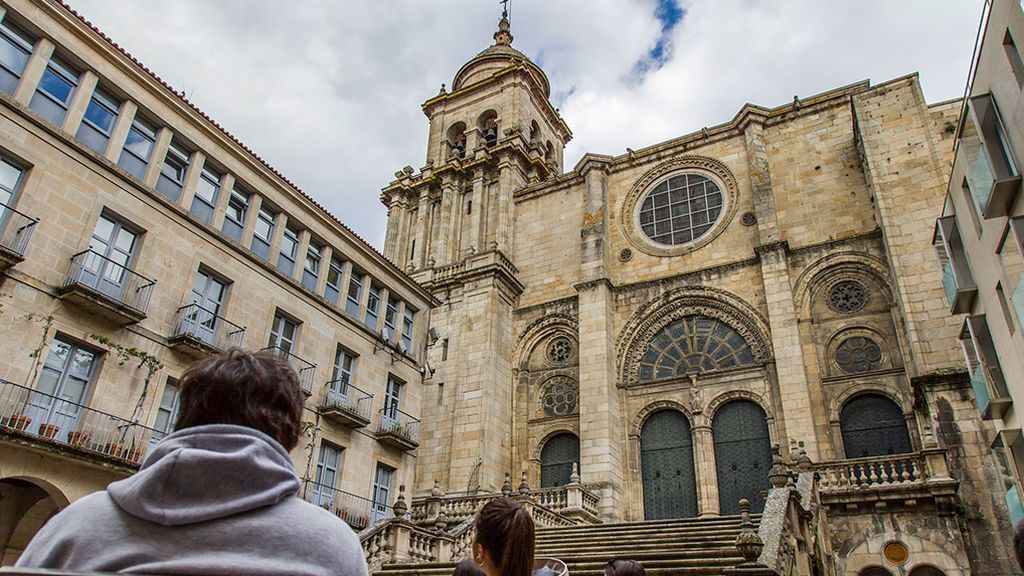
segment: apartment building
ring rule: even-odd
[[[291,456],[304,483],[301,496],[334,512],[358,530],[387,513],[401,485],[411,483],[419,437],[422,384],[431,374],[424,360],[432,296],[277,171],[71,9],[55,0],[6,0],[0,4],[0,269],[0,527],[3,564],[11,564],[40,525],[63,506],[137,470],[150,447],[173,428],[178,398],[177,379],[193,361],[229,347],[272,350],[290,360],[308,397],[304,418],[305,439]]]
[[[951,314],[964,316],[960,339],[978,410],[987,422],[985,430],[1001,461],[1006,503],[1013,523],[1024,519],[1021,479],[1024,475],[1024,439],[1021,435],[1022,417],[1015,408],[1024,406],[1024,248],[1024,202],[1020,197],[1021,180],[1019,163],[1024,157],[1024,64],[1018,42],[1024,42],[1024,13],[1019,2],[1012,0],[992,0],[986,3],[959,123],[950,180],[943,211],[936,224],[934,241],[943,271],[943,283]]]

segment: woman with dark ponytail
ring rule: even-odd
[[[474,560],[488,576],[531,576],[534,559],[535,533],[534,523],[527,510],[517,503],[507,498],[501,497],[486,503],[477,515],[472,547]]]

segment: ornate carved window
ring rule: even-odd
[[[574,413],[578,410],[579,390],[578,383],[570,378],[563,376],[556,376],[545,383],[541,393],[541,401],[545,414],[552,417],[569,415]]]
[[[640,381],[682,376],[689,372],[706,372],[754,364],[756,360],[748,342],[732,327],[717,319],[697,315],[684,317],[668,325],[652,340],[640,361]]]
[[[552,340],[549,344],[546,352],[548,360],[556,364],[564,364],[568,362],[572,356],[573,348],[571,341],[565,337],[559,337]]]
[[[842,371],[850,374],[866,372],[880,369],[882,365],[882,351],[879,345],[871,339],[861,336],[856,336],[845,339],[836,349],[836,363]]]
[[[856,312],[864,308],[868,300],[868,294],[867,290],[861,283],[851,280],[844,280],[834,285],[829,292],[827,303],[829,308],[834,311],[840,313],[848,314]]]
[[[541,452],[541,488],[563,486],[570,482],[573,464],[579,465],[579,438],[574,434],[567,432],[552,436],[545,444]]]
[[[678,245],[688,243],[699,238],[709,231],[721,215],[723,207],[723,194],[717,183],[702,175],[691,173],[673,175],[664,180],[650,191],[641,204],[639,215],[640,227],[644,234],[656,243],[667,245]]]

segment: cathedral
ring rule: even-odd
[[[450,85],[421,106],[429,122],[426,162],[419,170],[406,166],[381,193],[389,214],[384,253],[442,302],[431,314],[414,496],[495,493],[510,482],[544,490],[577,482],[595,501],[593,513],[603,523],[737,515],[741,498],[757,513],[764,508],[773,461],[796,461],[816,470],[838,574],[890,574],[896,568],[875,568],[894,541],[923,568],[912,574],[1013,574],[1003,482],[963,368],[959,320],[950,316],[933,243],[936,217],[942,210],[961,102],[926,103],[916,74],[876,84],[863,81],[773,107],[747,104],[725,123],[615,156],[588,153],[567,170],[562,153],[573,132],[553,104],[546,73],[514,47],[509,21],[503,18],[491,45],[460,67]]]

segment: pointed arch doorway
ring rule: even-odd
[[[641,431],[641,463],[645,520],[652,520],[695,517],[698,513],[692,441],[690,423],[682,413],[672,410],[662,410],[651,415],[644,424]]]

